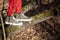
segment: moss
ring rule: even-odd
[[[35,1],[36,0],[34,0],[32,1],[23,7],[22,10],[24,11],[28,8],[29,8],[30,5],[34,5]]]
[[[53,14],[53,11],[51,9],[45,12],[40,13],[32,17],[32,18],[36,19],[35,20],[44,18],[50,16],[54,15]]]
[[[21,9],[24,10],[22,11],[26,10],[27,7],[28,9],[31,3],[29,3]]]
[[[10,26],[6,28],[6,32],[9,33],[20,29],[19,28],[18,26]]]

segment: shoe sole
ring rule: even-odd
[[[17,26],[22,26],[24,24],[22,22],[18,24],[17,22],[17,24],[15,23],[4,22],[7,24]]]
[[[32,18],[28,19],[17,19],[13,17],[14,20],[19,21],[29,21],[29,22],[33,20]]]

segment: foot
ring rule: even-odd
[[[19,21],[32,21],[32,18],[30,18],[26,16],[22,13],[18,13],[16,16],[16,19]]]
[[[18,26],[18,25],[22,26],[23,24],[24,23],[14,20],[14,17],[7,17],[7,18],[5,22],[5,23],[10,25],[14,25]]]

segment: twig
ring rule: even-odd
[[[0,12],[1,23],[2,23],[2,27],[4,38],[4,40],[6,40],[6,37],[4,25],[2,17],[2,14]]]
[[[4,40],[6,40],[6,37],[4,25],[2,15],[1,13],[3,13],[4,7],[4,1],[6,0],[3,0],[2,6],[3,4],[2,9],[0,12],[0,15],[2,27],[3,33]]]

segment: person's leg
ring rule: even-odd
[[[25,15],[24,14],[23,12],[22,14],[22,0],[17,0],[16,6],[17,16],[16,14],[16,19],[20,21],[31,21],[32,19],[33,18],[29,18]]]
[[[13,20],[15,19],[14,16],[14,3],[17,1],[15,0],[10,0],[9,3],[8,13],[7,18],[5,23],[7,24],[14,25],[22,25],[22,23],[17,22],[19,21]]]
[[[9,3],[8,12],[8,16],[13,16],[14,10],[14,0],[10,0]]]
[[[22,0],[16,0],[16,6],[15,4],[16,8],[16,12],[18,13],[21,13],[22,11]]]

